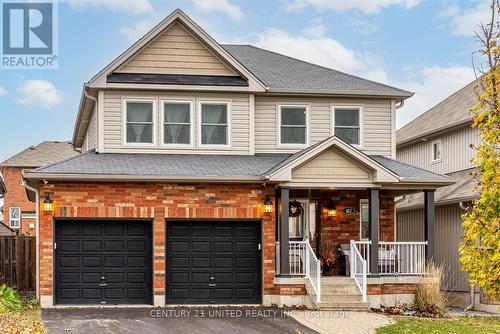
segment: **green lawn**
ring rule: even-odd
[[[443,319],[439,320],[429,319],[407,318],[398,317],[394,319],[397,323],[377,329],[377,334],[417,334],[421,333],[452,334],[500,334],[500,317],[464,317],[449,319]]]

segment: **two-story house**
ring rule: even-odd
[[[458,249],[463,234],[462,215],[470,202],[479,196],[476,186],[478,172],[471,160],[475,153],[473,147],[480,144],[478,129],[472,128],[472,118],[470,111],[477,99],[477,79],[436,105],[408,124],[397,131],[397,160],[438,173],[448,175],[457,182],[452,185],[440,188],[435,193],[436,217],[435,234],[437,239],[445,241],[436,244],[435,255],[435,262],[444,265],[445,275],[443,287],[449,294],[449,300],[452,305],[463,307],[471,305],[471,289],[466,273],[461,270],[459,261],[460,255]],[[397,223],[396,228],[398,241],[424,241],[423,214],[424,202],[420,193],[404,196],[397,204]],[[477,308],[494,310],[495,306],[480,305],[479,293],[476,292],[475,302]]]
[[[25,169],[31,169],[36,168],[50,164],[78,154],[79,152],[75,150],[71,142],[65,141],[45,141],[35,146],[31,146],[12,156],[0,163],[0,171],[3,176],[5,185],[8,190],[5,194],[3,200],[4,224],[13,230],[25,235],[36,236],[35,222],[36,218],[36,207],[35,203],[31,202],[26,195],[26,189],[23,185],[22,171]]]
[[[220,45],[180,10],[176,10],[85,84],[74,130],[73,145],[84,153],[55,164],[25,172],[24,177],[40,204],[39,229],[38,289],[42,306],[94,304],[145,304],[149,305],[216,304],[307,305],[317,307],[374,307],[391,302],[391,294],[411,298],[419,274],[425,273],[425,261],[434,257],[434,189],[452,183],[451,178],[396,161],[395,111],[412,93],[248,45]],[[426,242],[396,244],[394,196],[423,191],[426,205]],[[339,247],[349,252],[349,268],[339,259]]]

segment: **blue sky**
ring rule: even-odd
[[[409,90],[416,93],[398,113],[398,126],[404,124],[472,80],[471,54],[477,47],[473,35],[479,21],[488,15],[488,0],[475,1],[471,0],[454,1],[438,0],[296,0],[274,1],[200,0],[168,1],[136,0],[60,0],[59,5],[59,68],[54,70],[0,70],[0,161],[24,148],[44,140],[70,140],[83,84],[158,22],[176,8],[181,8],[219,42],[252,44]]]

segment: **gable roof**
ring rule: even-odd
[[[69,141],[44,141],[35,146],[31,146],[0,163],[0,166],[21,167],[37,167],[47,165],[80,153],[74,149],[72,143]]]
[[[254,74],[256,75],[259,80],[266,84],[269,92],[304,93],[318,93],[331,94],[387,96],[405,98],[411,97],[413,93],[369,80],[348,74],[329,68],[311,63],[250,45],[231,45],[227,44],[222,46],[234,57]]]
[[[244,78],[248,79],[254,89],[264,91],[265,87],[251,72],[242,65],[208,34],[180,9],[176,9],[168,16],[137,41],[109,64],[92,78],[89,81],[85,86],[92,87],[97,87],[106,86],[106,77],[129,60],[141,50],[146,47],[158,36],[169,27],[173,24],[179,23],[188,29],[202,41],[211,50],[237,72],[241,74]]]
[[[478,78],[442,101],[424,113],[419,116],[396,132],[396,137],[397,145],[401,145],[422,137],[470,122],[472,118],[469,111],[474,105],[477,99],[476,86],[480,79]]]

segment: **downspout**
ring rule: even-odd
[[[34,192],[36,196],[36,216],[35,220],[36,230],[36,240],[35,238],[36,246],[36,280],[35,284],[36,290],[36,296],[39,301],[40,297],[39,284],[40,272],[39,257],[40,253],[39,246],[40,239],[39,218],[39,200],[40,202],[39,192],[36,188],[29,186],[23,178],[22,181],[22,185],[27,189]]]
[[[95,142],[96,147],[95,148],[96,152],[99,152],[99,132],[98,127],[99,129],[98,104],[98,99],[90,95],[87,91],[87,87],[84,87],[84,88],[83,92],[85,97],[93,101],[94,101],[94,106],[96,114],[96,120],[97,124],[96,131],[96,144]],[[82,143],[82,147],[83,149],[83,145]],[[83,150],[82,148],[81,152]]]
[[[399,102],[400,103],[395,105],[395,109],[398,109],[404,106],[404,100],[402,100]]]
[[[465,307],[464,312],[470,311],[470,310],[474,309],[475,305],[475,287],[476,286],[472,285],[470,287],[470,303],[469,305]],[[464,212],[467,208],[464,202],[460,200],[459,204],[460,210],[461,208]]]

